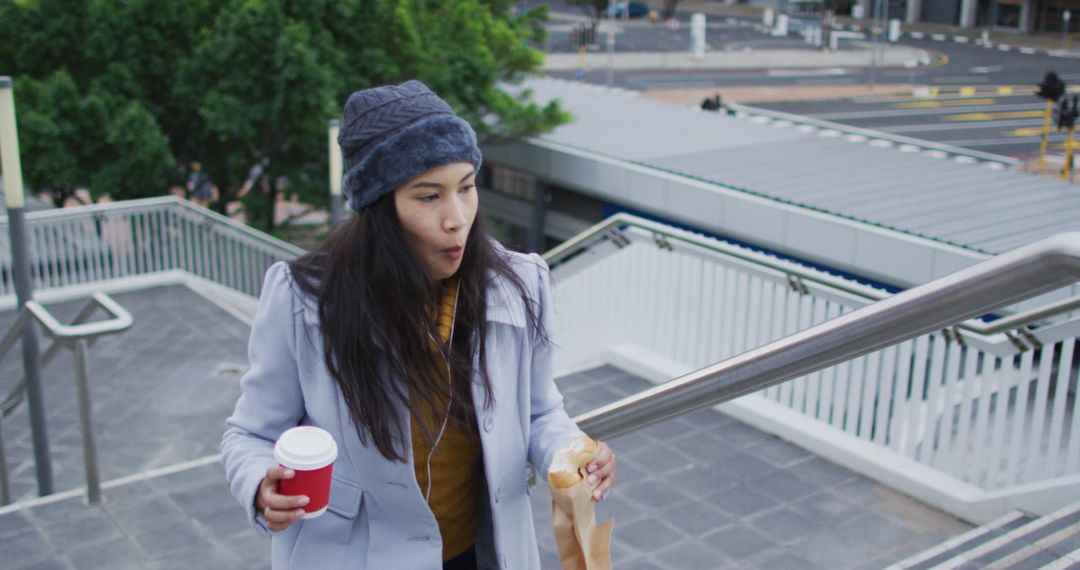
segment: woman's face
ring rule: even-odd
[[[413,254],[423,265],[429,278],[436,280],[445,279],[455,274],[460,267],[468,235],[477,214],[478,198],[475,186],[475,168],[471,163],[460,162],[437,167],[417,176],[394,191],[394,200],[396,211],[404,231],[406,241]]]

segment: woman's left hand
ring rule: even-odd
[[[594,501],[598,502],[604,499],[614,482],[616,469],[616,459],[615,455],[605,442],[598,442],[599,453],[592,463],[587,466],[588,476],[588,482],[593,488],[592,497]]]

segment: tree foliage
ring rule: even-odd
[[[513,16],[513,0],[187,0],[178,3],[149,0],[14,0],[0,3],[0,73],[14,76],[25,177],[31,188],[50,191],[61,200],[80,187],[119,198],[159,195],[185,179],[191,163],[198,160],[220,190],[219,210],[247,187],[258,188],[244,197],[248,207],[261,213],[271,229],[276,194],[283,186],[313,204],[326,203],[326,120],[339,116],[346,97],[357,89],[415,78],[425,81],[475,126],[482,139],[542,132],[569,119],[557,104],[539,105],[500,90],[499,82],[519,80],[542,64],[542,53],[530,46],[543,41],[544,6]]]

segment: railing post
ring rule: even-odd
[[[80,420],[83,437],[83,449],[87,486],[87,500],[90,505],[96,505],[102,501],[96,451],[92,421],[92,408],[90,392],[88,381],[88,341],[83,337],[74,342],[76,380]]]

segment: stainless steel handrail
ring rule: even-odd
[[[757,254],[703,236],[624,213],[620,213],[609,217],[543,255],[549,264],[553,268],[586,249],[611,238],[611,231],[624,227],[636,227],[673,240],[682,242],[780,272],[795,276],[804,281],[815,283],[861,298],[869,302],[876,302],[889,297],[887,292],[837,277],[821,274],[814,270],[762,254]],[[1080,308],[1080,295],[1048,305],[1013,314],[991,322],[972,320],[959,324],[958,328],[973,334],[987,336],[1021,327]]]
[[[88,376],[89,348],[96,339],[104,335],[119,333],[132,327],[133,319],[131,314],[102,291],[91,295],[90,303],[79,311],[74,325],[63,325],[42,305],[34,301],[27,302],[12,327],[0,341],[0,362],[34,319],[42,325],[55,343],[73,350],[75,357],[76,384],[83,441],[84,462],[87,482],[87,500],[89,504],[101,503],[100,481],[92,420],[92,409]],[[2,434],[0,430],[0,507],[11,502]],[[81,320],[89,316],[93,304],[110,314],[110,319],[80,325]],[[50,359],[57,348],[55,344],[45,354],[45,359]]]
[[[995,309],[1080,281],[1080,232],[1057,235],[985,261],[918,287],[913,288],[800,332],[576,417],[575,421],[594,437],[611,437],[700,408],[726,402],[803,375],[814,372]]]

